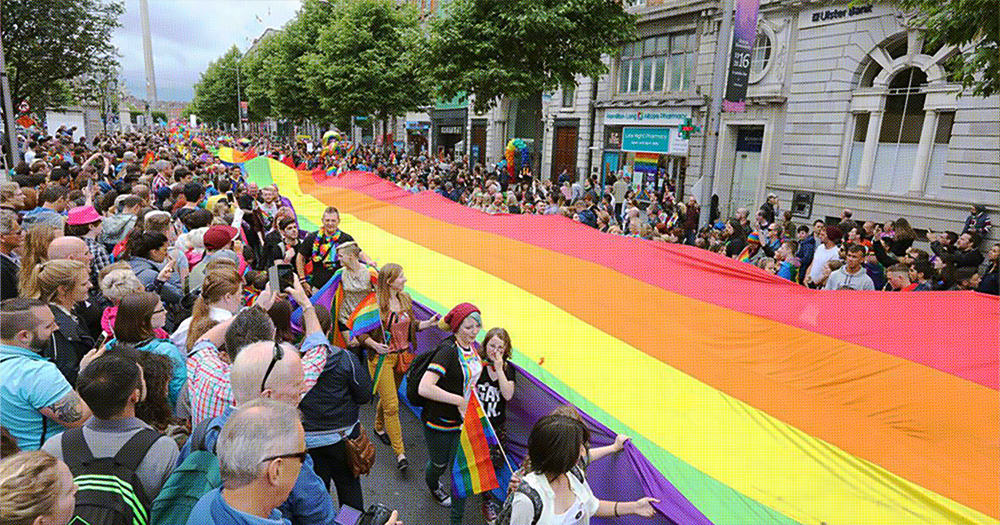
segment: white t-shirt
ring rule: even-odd
[[[524,476],[522,483],[527,483],[538,492],[542,502],[542,511],[537,525],[589,525],[589,519],[597,512],[599,501],[594,495],[585,479],[582,483],[571,473],[567,473],[570,483],[570,488],[576,499],[568,512],[562,515],[554,514],[554,492],[544,475],[532,473]],[[532,502],[525,494],[515,493],[512,503],[511,525],[530,525],[535,514]],[[578,518],[575,509],[581,511]]]
[[[819,243],[815,250],[812,265],[809,276],[814,283],[821,279],[824,268],[829,261],[833,259],[839,259],[839,248],[836,244],[831,248],[827,249],[823,243]]]
[[[187,339],[191,322],[191,317],[189,316],[181,322],[181,323],[170,337],[170,341],[175,344],[178,348],[185,349],[186,355],[187,343]],[[209,315],[211,319],[217,322],[221,322],[229,319],[234,316],[230,311],[221,308],[209,307]]]

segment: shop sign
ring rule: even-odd
[[[441,134],[450,134],[457,135],[462,134],[463,128],[460,126],[443,126],[439,128]]]
[[[404,126],[408,130],[428,130],[430,127],[430,123],[428,122],[407,121]]]
[[[849,20],[866,19],[886,12],[876,13],[872,4],[862,4],[860,5],[846,5],[842,8],[824,9],[813,12],[802,12],[800,20],[800,26],[813,26],[824,25]]]
[[[691,117],[690,108],[679,108],[657,109],[610,109],[605,112],[604,125],[653,126],[675,127],[683,124],[686,119]]]
[[[622,151],[655,153],[666,154],[670,153],[669,142],[670,144],[670,135],[674,132],[676,128],[659,127],[624,127],[622,134]]]

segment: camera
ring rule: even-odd
[[[392,511],[382,504],[377,503],[371,505],[362,515],[358,525],[386,525],[392,513]]]

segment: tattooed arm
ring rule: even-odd
[[[89,408],[86,404],[75,391],[70,391],[58,401],[50,406],[39,409],[39,412],[44,416],[67,428],[74,428],[82,426],[92,414]]]

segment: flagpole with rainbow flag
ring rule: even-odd
[[[479,402],[475,387],[472,387],[460,435],[458,449],[452,469],[452,492],[456,498],[466,498],[471,495],[494,490],[500,487],[490,452],[490,446],[497,445],[510,473],[514,471],[493,427]]]

